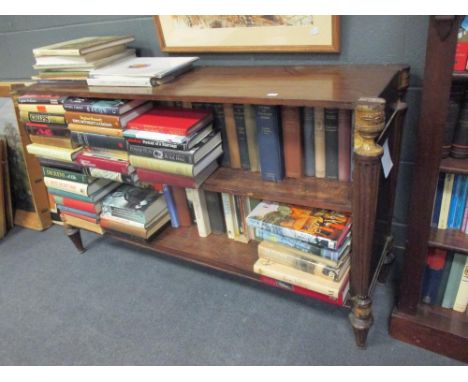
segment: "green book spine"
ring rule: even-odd
[[[93,180],[86,175],[70,171],[59,169],[47,167],[42,167],[42,171],[44,176],[71,181],[84,184],[88,184]]]
[[[71,193],[57,189],[48,187],[47,189],[50,194],[66,197],[92,203],[95,203],[92,199],[85,196]]]
[[[442,303],[442,307],[452,309],[455,301],[463,271],[465,263],[465,255],[456,253],[453,259],[448,280],[443,299]]]
[[[452,253],[448,253],[446,260],[445,267],[444,267],[436,298],[434,302],[435,305],[441,306],[448,281],[453,260],[454,254]]]

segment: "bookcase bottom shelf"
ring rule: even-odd
[[[212,269],[244,278],[265,284],[260,281],[259,275],[253,272],[253,265],[258,260],[257,252],[258,242],[252,240],[247,244],[228,239],[226,235],[222,234],[212,234],[206,238],[199,237],[197,227],[195,226],[177,228],[177,230],[169,226],[160,231],[153,240],[149,242],[137,240],[110,232],[106,232],[106,236],[122,241],[130,245],[135,246],[161,254],[174,257]],[[348,301],[342,307],[349,308]]]
[[[435,306],[420,303],[415,314],[410,314],[402,312],[395,308],[391,317],[389,331],[391,336],[406,343],[412,344],[443,355],[468,363],[468,319],[465,314]]]

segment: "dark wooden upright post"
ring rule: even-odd
[[[66,234],[72,242],[78,251],[81,253],[85,252],[86,249],[83,247],[80,230],[77,228],[68,225],[64,225],[65,232]]]
[[[380,172],[380,158],[383,153],[383,148],[376,144],[375,140],[383,129],[385,121],[385,100],[380,98],[360,98],[355,109],[355,136],[352,207],[353,213],[351,268],[350,285],[352,310],[349,316],[354,332],[357,346],[365,347],[368,332],[373,322],[371,307],[372,302],[369,295],[370,271],[375,223],[377,210],[377,202]]]

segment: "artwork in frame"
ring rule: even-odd
[[[340,23],[339,16],[321,15],[257,15],[219,16],[209,15],[205,16],[193,15],[169,15],[165,16],[153,16],[162,52],[169,52],[295,52],[323,52],[336,53],[340,51]]]

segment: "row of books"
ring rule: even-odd
[[[466,312],[468,303],[468,255],[454,252],[447,252],[446,250],[435,248],[430,248],[428,253],[427,262],[423,278],[422,295],[422,301],[426,303],[435,305],[461,312]]]
[[[31,78],[40,83],[86,83],[90,86],[117,86],[150,87],[160,85],[170,81],[189,70],[198,57],[135,57],[135,50],[126,46],[135,40],[133,36],[92,36],[61,42],[33,49],[33,54],[36,62],[32,67],[40,72]]]
[[[454,64],[454,70],[463,72],[468,70],[468,16],[465,16],[460,24],[458,35],[458,39],[457,43]]]
[[[443,157],[451,156],[460,159],[468,158],[468,89],[465,82],[454,81],[451,88],[448,111],[447,119],[444,132],[443,153]]]
[[[434,203],[432,221],[432,226],[441,229],[451,229],[460,231],[464,233],[468,233],[468,176],[464,175],[458,175],[450,173],[440,173]]]

